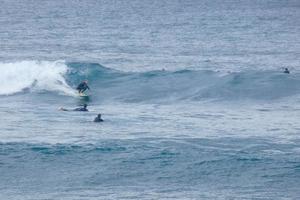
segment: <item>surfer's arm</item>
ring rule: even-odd
[[[62,107],[60,107],[59,110],[62,111],[69,111],[69,110]]]

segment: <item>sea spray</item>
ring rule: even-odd
[[[0,63],[0,71],[1,69],[0,79],[2,83],[0,86],[0,95],[10,95],[21,92],[25,90],[36,91],[46,90],[47,91],[56,91],[63,94],[70,95],[74,95],[74,92],[70,86],[69,87],[64,78],[64,74],[67,74],[68,68],[63,61],[57,61],[53,62],[47,61],[19,61],[21,62]]]

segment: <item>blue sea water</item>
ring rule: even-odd
[[[42,0],[0,0],[0,168],[0,199],[36,200],[81,199],[281,199],[300,199],[300,176],[300,2],[296,0],[224,0],[153,0],[111,0]],[[90,80],[90,99],[79,98],[74,88],[84,79]],[[58,108],[73,108],[88,103],[89,112],[61,112]],[[104,123],[93,123],[97,113],[102,113]],[[286,66],[291,70],[290,74],[281,73]]]

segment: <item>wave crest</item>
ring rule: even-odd
[[[68,68],[64,61],[57,61],[53,62],[47,61],[22,61],[20,62],[4,63],[0,63],[1,74],[0,75],[0,80],[2,80],[0,87],[0,95],[10,95],[21,92],[25,90],[29,90],[34,91],[38,90],[55,91],[65,94],[73,96],[74,92],[70,86],[66,82],[64,76],[67,72]]]
[[[0,68],[2,72],[0,76],[2,83],[0,86],[0,95],[9,95],[27,90],[32,91],[50,91],[72,96],[76,94],[74,89],[80,81],[87,79],[92,90],[92,94],[93,100],[100,101],[148,102],[165,102],[187,100],[193,101],[212,100],[241,100],[245,99],[258,100],[266,100],[277,99],[299,94],[300,90],[300,79],[299,74],[285,74],[275,71],[249,71],[229,73],[211,71],[207,70],[196,71],[187,69],[173,72],[161,70],[144,72],[124,72],[104,67],[97,63],[69,62],[57,61],[53,62],[45,61],[24,61],[12,63],[0,63]]]

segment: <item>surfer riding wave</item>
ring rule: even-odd
[[[87,89],[90,90],[89,86],[88,85],[88,81],[86,80],[82,81],[77,87],[78,88],[76,88],[79,94],[83,94]]]

